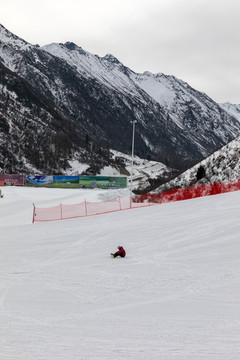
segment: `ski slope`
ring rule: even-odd
[[[240,360],[240,192],[231,193],[156,206],[70,220],[46,223],[32,224],[32,202],[47,207],[60,202],[73,203],[86,196],[89,201],[113,196],[110,192],[103,191],[14,188],[4,188],[5,198],[0,200],[0,228],[1,232],[0,255],[0,360],[7,360],[153,360]],[[122,244],[127,252],[127,257],[113,259],[108,255]]]

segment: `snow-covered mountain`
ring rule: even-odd
[[[218,183],[238,180],[240,177],[240,136],[239,136],[220,149],[215,152],[205,159],[173,179],[165,184],[155,189],[154,192],[158,193],[164,190],[187,187],[196,184]]]
[[[176,135],[178,132],[183,133],[187,139],[191,138],[191,143],[192,150],[205,156],[209,153],[209,147],[215,148],[220,139],[224,139],[224,143],[230,140],[229,134],[239,134],[239,127],[234,116],[231,121],[224,111],[205,94],[199,92],[190,87],[189,85],[173,76],[168,76],[160,73],[154,74],[147,72],[141,74],[137,74],[122,64],[113,56],[109,54],[102,58],[86,52],[73,43],[67,43],[65,44],[51,44],[43,47],[43,49],[56,56],[67,61],[69,65],[75,66],[79,73],[90,78],[94,78],[112,91],[116,90],[124,96],[128,96],[140,100],[146,106],[149,100],[143,95],[148,95],[155,102],[161,106],[161,115],[167,115],[168,126],[173,125],[175,132],[172,132],[171,141],[177,145],[178,140]],[[138,118],[143,124],[148,125],[145,119],[141,118],[141,114],[135,113],[135,118]],[[145,142],[150,147],[155,148],[149,138],[142,136]],[[159,148],[160,144],[156,144],[155,147]],[[211,145],[209,141],[209,135],[211,139]]]
[[[132,139],[132,120],[137,120],[135,142],[135,152],[140,158],[160,162],[169,167],[181,170],[202,159],[240,134],[240,123],[235,116],[227,112],[206,95],[193,89],[186,83],[173,76],[148,73],[138,74],[126,67],[111,54],[101,57],[92,54],[70,42],[63,44],[52,44],[42,47],[32,45],[19,38],[0,25],[0,169],[4,172],[28,172],[32,169],[36,173],[65,173],[73,170],[72,164],[79,168],[84,164],[88,164],[88,173],[100,173],[105,166],[120,167],[110,149],[130,155]],[[123,173],[128,170],[122,165]]]
[[[240,121],[240,104],[232,104],[228,102],[219,104],[224,110],[236,118]]]

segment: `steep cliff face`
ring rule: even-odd
[[[72,43],[47,45],[42,48],[29,44],[0,25],[0,61],[1,67],[0,90],[0,136],[1,142],[0,167],[4,172],[25,171],[32,168],[40,172],[64,172],[69,166],[69,161],[74,159],[80,162],[89,163],[92,172],[97,171],[108,164],[117,165],[109,150],[113,149],[125,153],[131,153],[132,127],[131,121],[136,119],[135,153],[140,157],[162,162],[166,165],[181,170],[200,160],[233,138],[240,133],[240,125],[235,116],[228,113],[206,95],[193,89],[186,83],[172,76],[148,73],[138,74],[126,67],[111,54],[101,57],[89,53]]]
[[[47,171],[51,169],[56,170],[59,166],[64,167],[64,159],[62,152],[70,150],[71,147],[65,134],[63,125],[64,121],[64,116],[57,112],[49,100],[41,96],[24,80],[1,64],[0,65],[0,143],[0,167],[2,171],[11,173],[43,169]],[[61,138],[66,138],[60,145],[59,143]],[[56,124],[56,117],[58,120]]]

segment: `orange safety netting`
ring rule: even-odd
[[[87,202],[87,201],[77,204],[66,205],[62,204],[49,208],[38,208],[34,206],[33,222],[41,222],[59,220],[81,217],[101,214],[141,207],[167,203],[177,201],[191,199],[198,197],[208,196],[240,190],[240,180],[227,183],[218,183],[195,186],[181,189],[174,189],[167,192],[156,194],[147,193],[139,196],[135,196],[131,199],[130,197],[118,198],[102,202]]]
[[[127,197],[121,198],[119,197],[112,200],[101,202],[89,202],[85,201],[81,203],[68,205],[62,204],[53,207],[47,208],[39,208],[34,206],[33,222],[42,222],[67,219],[88,216],[101,214],[118,211],[125,210],[132,208],[135,208],[152,205],[156,204],[151,204],[147,201],[142,203],[136,202],[135,196],[131,201],[131,197]]]

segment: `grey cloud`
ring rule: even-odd
[[[21,6],[18,0],[12,0],[1,5],[1,13],[6,22],[2,21],[4,26],[11,25],[9,29],[30,42],[44,44],[51,42],[73,41],[88,51],[103,56],[107,53],[112,53],[127,66],[137,72],[142,72],[146,70],[174,75],[186,81],[192,86],[207,93],[215,100],[219,102],[228,101],[240,103],[239,87],[238,83],[240,58],[239,40],[240,28],[240,0],[150,0],[146,1],[142,0],[101,0],[101,7],[99,0],[91,0],[91,4],[82,0],[60,0],[61,6],[56,0],[51,0],[51,6],[28,6],[33,1],[21,0]]]

